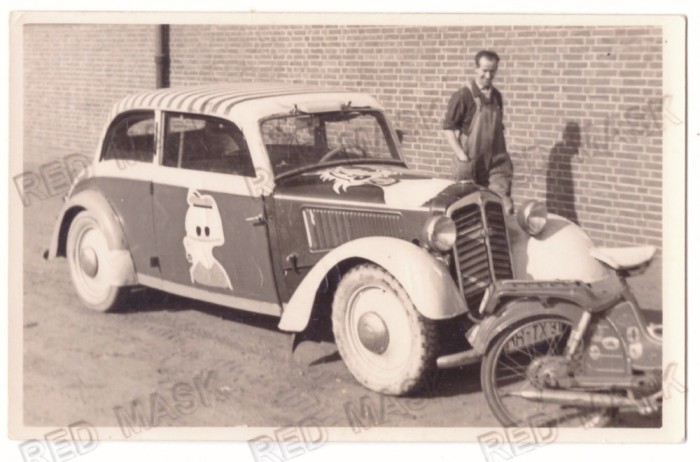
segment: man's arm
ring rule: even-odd
[[[450,147],[458,159],[464,162],[469,160],[468,156],[464,152],[459,141],[459,130],[441,130]]]
[[[461,89],[452,95],[449,101],[442,127],[442,131],[443,135],[454,154],[458,160],[465,162],[469,160],[468,156],[463,151],[459,138],[463,120],[466,116],[468,109]]]

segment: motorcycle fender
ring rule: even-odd
[[[118,218],[109,202],[99,191],[88,189],[80,192],[68,199],[62,208],[53,229],[49,246],[46,257],[49,261],[61,256],[66,257],[67,238],[69,229],[73,220],[81,211],[88,210],[94,215],[100,224],[110,249],[110,263],[113,285],[120,286],[136,284],[136,275],[134,265],[123,230]]]
[[[573,303],[565,301],[560,301],[550,306],[546,306],[535,300],[527,299],[523,300],[515,300],[503,306],[496,314],[485,319],[470,330],[467,337],[473,348],[481,355],[485,353],[491,343],[510,327],[516,325],[529,318],[536,318],[542,316],[558,316],[568,320],[575,326],[579,321],[584,311],[581,307]]]
[[[447,267],[423,249],[406,241],[389,237],[368,237],[351,241],[340,246],[325,255],[304,278],[285,307],[279,325],[281,331],[300,332],[305,329],[309,321],[317,291],[326,277],[335,266],[349,259],[360,259],[377,264],[389,272],[404,288],[418,311],[428,319],[438,320],[451,318],[467,312],[467,306]]]

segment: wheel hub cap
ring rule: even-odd
[[[81,249],[79,258],[79,262],[83,273],[89,277],[93,278],[97,274],[98,268],[98,261],[96,253],[92,248],[89,247]]]
[[[383,353],[387,349],[389,342],[389,333],[386,325],[382,318],[377,313],[370,311],[362,315],[358,321],[358,336],[363,346],[374,353],[379,354]]]

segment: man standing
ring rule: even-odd
[[[454,160],[456,180],[473,181],[478,184],[487,187],[501,196],[508,214],[513,212],[513,204],[510,196],[513,171],[512,163],[506,149],[502,117],[503,105],[501,93],[492,86],[497,70],[500,58],[494,51],[482,50],[475,55],[475,76],[451,97],[443,124],[443,132],[455,156]]]

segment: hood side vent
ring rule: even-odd
[[[381,213],[370,211],[351,211],[309,207],[302,210],[310,252],[322,252],[330,250],[346,242],[363,237],[376,236],[400,237],[400,223],[401,215],[397,213]]]

